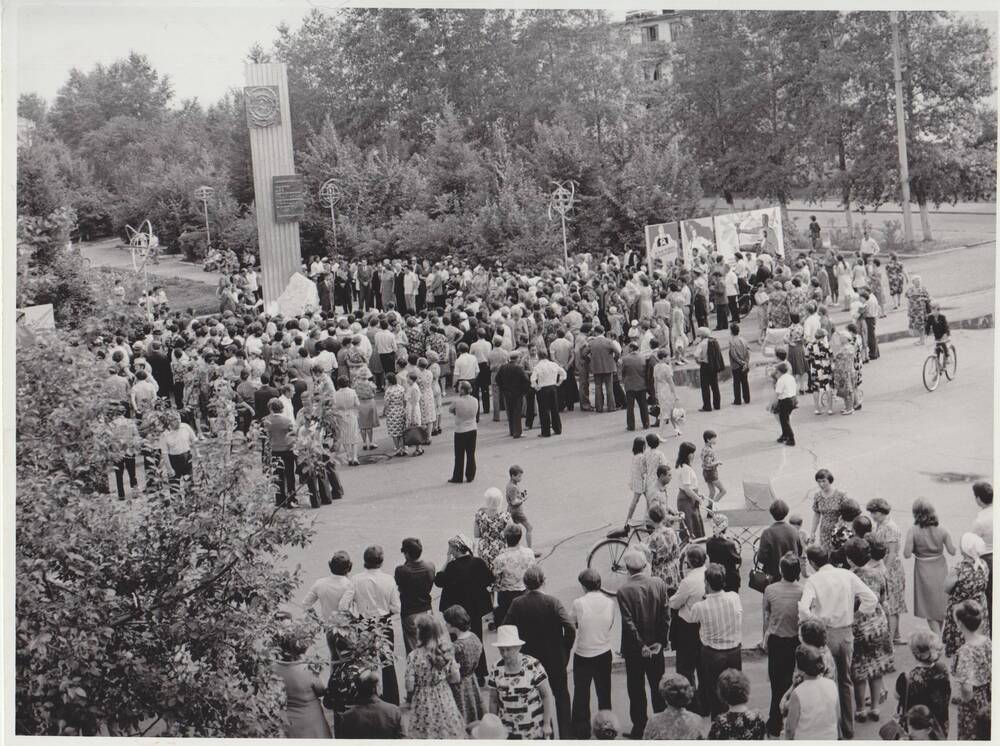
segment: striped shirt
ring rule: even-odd
[[[703,645],[716,649],[730,649],[741,644],[742,607],[738,594],[734,592],[719,591],[707,594],[705,598],[692,606],[690,612],[690,621],[700,623],[700,638]]]

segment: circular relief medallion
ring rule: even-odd
[[[254,86],[244,88],[244,95],[248,124],[254,127],[268,127],[280,123],[280,112],[277,86]]]

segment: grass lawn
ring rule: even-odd
[[[181,278],[160,276],[150,273],[150,285],[162,285],[165,289],[171,310],[185,310],[192,307],[196,316],[218,312],[218,299],[213,285]]]

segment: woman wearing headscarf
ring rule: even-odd
[[[917,344],[924,345],[926,336],[925,325],[926,318],[929,312],[931,299],[928,291],[923,285],[920,275],[912,275],[911,280],[911,287],[905,292],[908,303],[908,313],[909,329],[912,335],[918,338]]]
[[[959,604],[968,599],[976,600],[984,610],[980,630],[988,636],[990,630],[989,608],[986,601],[986,592],[988,585],[988,568],[981,555],[988,551],[985,543],[981,537],[972,533],[964,533],[960,540],[961,561],[950,570],[945,580],[944,587],[948,597],[943,636],[946,656],[953,657],[965,641],[954,616],[954,610]]]

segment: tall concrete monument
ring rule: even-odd
[[[294,174],[291,124],[286,66],[280,63],[247,64],[245,69],[247,85],[244,89],[244,100],[250,137],[256,210],[262,272],[262,287],[265,304],[277,303],[282,313],[298,312],[303,282],[312,284],[302,276],[291,282],[301,265],[299,223],[303,215],[305,194],[302,176]]]

